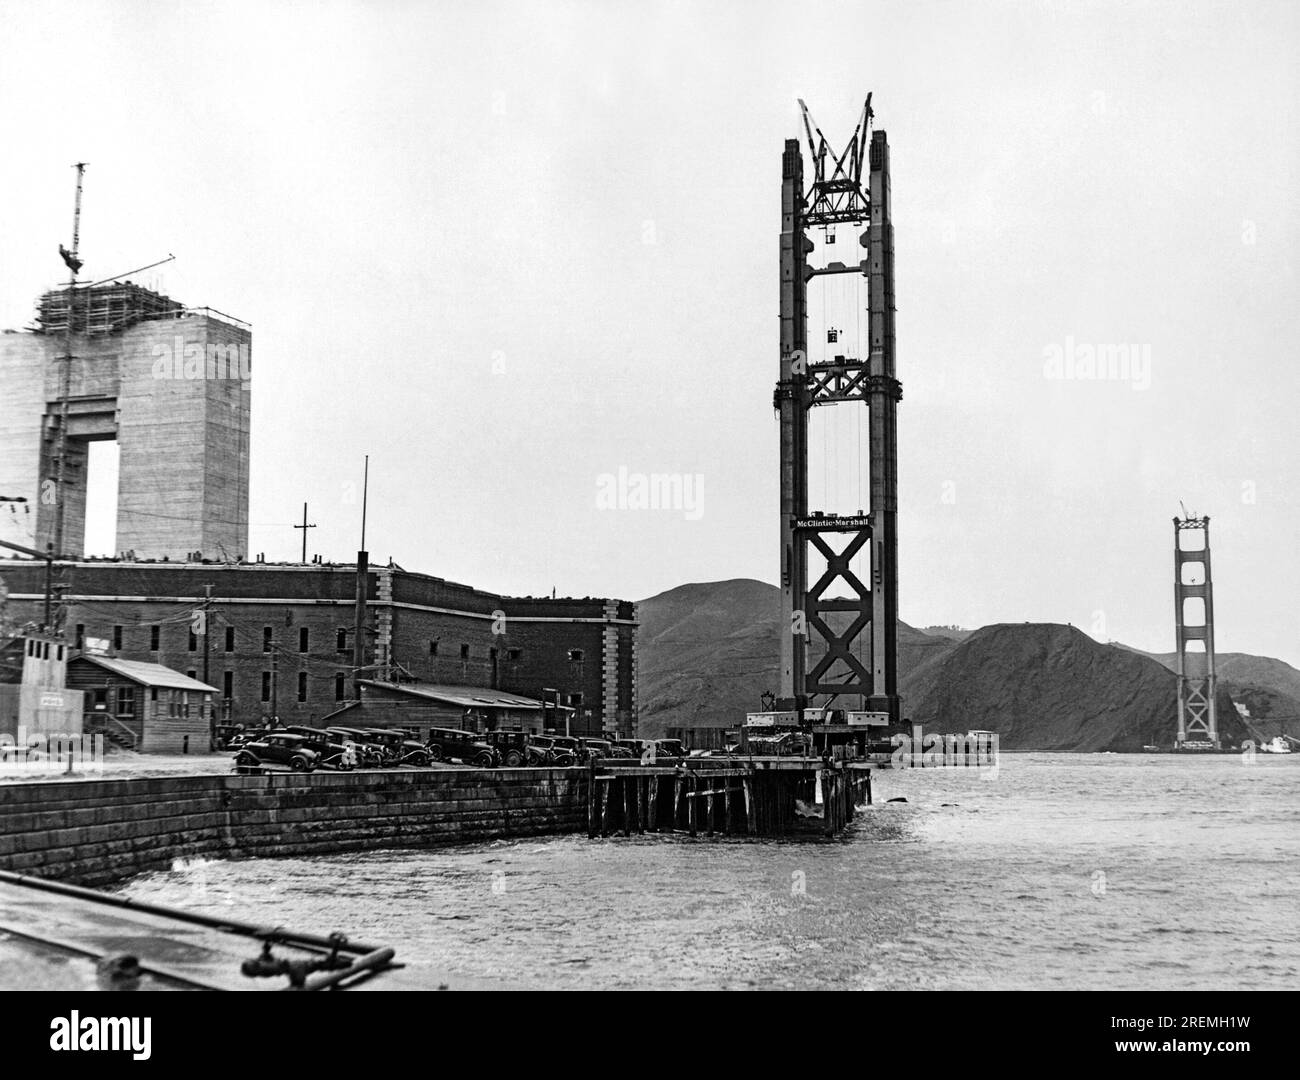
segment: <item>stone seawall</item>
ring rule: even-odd
[[[317,855],[389,847],[409,847],[528,835],[568,833],[586,830],[586,770],[576,769],[450,769],[265,774],[261,776],[217,775],[146,779],[88,780],[0,785],[0,868],[92,886],[113,884],[138,873],[168,869],[176,858],[240,858]]]

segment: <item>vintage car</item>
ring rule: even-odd
[[[263,735],[260,739],[243,745],[237,752],[234,759],[236,766],[247,767],[265,766],[269,764],[286,765],[294,771],[313,771],[320,762],[320,757],[308,744],[308,740],[298,734],[275,732]]]
[[[323,729],[301,726],[290,726],[284,729],[286,733],[303,736],[305,746],[320,756],[319,766],[344,771],[348,771],[356,767],[360,760],[360,755],[353,743]]]
[[[574,763],[581,764],[586,764],[590,756],[589,751],[578,737],[556,735],[550,737],[557,748],[562,751],[567,751],[573,759]]]
[[[671,764],[687,756],[684,746],[680,740],[670,739],[649,740],[645,739],[623,738],[614,741],[616,746],[624,748],[630,756],[642,759],[646,758],[648,752],[653,750],[653,760],[657,763],[662,762]]]
[[[611,759],[622,756],[631,756],[626,754],[616,754],[613,744],[608,740],[596,738],[582,738],[582,742],[588,753],[588,758],[603,759]]]
[[[426,746],[430,757],[433,761],[456,761],[484,768],[497,766],[500,759],[496,749],[476,733],[457,729],[431,728]]]
[[[387,750],[388,764],[409,765],[422,767],[430,764],[431,758],[428,748],[413,737],[411,732],[401,729],[366,729],[364,733]]]
[[[337,739],[355,744],[360,760],[359,764],[364,767],[379,767],[389,763],[389,754],[387,748],[381,743],[377,742],[364,730],[347,727],[331,726],[325,729],[329,734]]]
[[[560,737],[540,735],[531,735],[528,740],[527,755],[527,764],[535,766],[544,766],[549,765],[563,767],[574,765],[576,758],[571,748],[561,744]]]
[[[519,767],[527,761],[528,734],[520,730],[492,730],[481,733],[481,738],[495,748],[503,765],[507,767]]]

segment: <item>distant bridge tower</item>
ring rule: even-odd
[[[897,582],[897,461],[895,412],[902,388],[895,375],[894,239],[891,212],[889,145],[884,131],[871,131],[872,113],[869,94],[854,133],[842,150],[831,147],[800,101],[814,176],[806,188],[800,140],[787,140],[784,145],[780,249],[780,372],[774,399],[780,422],[781,664],[778,709],[800,712],[847,698],[836,707],[864,709],[888,724],[900,721],[896,666]],[[869,501],[854,492],[852,505],[809,511],[809,427],[812,408],[842,405],[850,423],[868,423],[867,454],[861,455],[861,436],[854,454],[866,459],[869,476]],[[834,326],[829,321],[809,340],[809,315],[829,320],[827,302],[839,305]],[[830,457],[828,470],[847,466],[853,455]],[[835,246],[837,225],[850,243]],[[813,281],[818,289],[814,304],[808,302]],[[807,232],[821,229],[820,245]],[[808,264],[820,249],[820,267]]]
[[[1212,581],[1208,532],[1209,517],[1174,517],[1178,695],[1178,714],[1177,747],[1202,748],[1208,744],[1218,749],[1220,742],[1217,720]]]

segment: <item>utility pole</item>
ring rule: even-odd
[[[79,227],[85,162],[74,164],[77,174],[72,245],[71,250],[60,247],[60,254],[70,271],[64,355],[61,360],[59,418],[55,464],[55,523],[53,548],[61,552],[64,548],[65,513],[67,473],[66,461],[68,445],[67,430],[69,419],[69,398],[70,394],[75,295],[78,273],[82,265],[79,255]]]
[[[302,546],[302,561],[305,565],[307,561],[307,530],[317,525],[308,523],[308,504],[304,501],[303,508],[303,521],[301,525],[294,525],[293,528],[302,530],[303,535]]]
[[[365,538],[368,491],[368,454],[365,458],[363,485],[363,503],[361,525],[361,544],[357,555],[354,617],[353,678],[354,699],[359,701],[361,696],[359,683],[362,677],[362,670],[365,663],[365,638],[368,595],[368,555]]]
[[[279,647],[278,636],[271,641],[272,652],[271,661],[271,728],[279,727],[278,706],[278,673]]]
[[[53,584],[52,580],[53,570],[53,563],[56,558],[54,544],[47,544],[45,552],[7,541],[0,541],[0,547],[7,548],[45,561],[43,615],[41,629],[44,634],[52,631],[51,615]]]
[[[212,583],[204,585],[205,591],[202,624],[203,650],[203,682],[210,686],[209,675],[210,644]],[[211,703],[209,707],[209,722],[210,740],[215,740],[215,703]]]

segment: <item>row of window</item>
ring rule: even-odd
[[[224,631],[224,653],[236,653],[236,632],[234,626],[225,626]],[[309,653],[310,641],[309,627],[300,627],[298,637],[298,652]],[[263,652],[271,652],[275,644],[274,627],[263,626]],[[161,626],[150,625],[150,651],[161,651]],[[123,649],[123,625],[113,625],[112,630],[112,646],[115,651]],[[348,631],[340,628],[337,632],[336,644],[337,652],[348,653]],[[86,624],[77,624],[75,628],[75,647],[79,649],[84,647]],[[191,629],[188,636],[188,652],[198,652],[200,648],[198,635]]]
[[[100,712],[109,711],[110,693],[113,697],[111,713],[120,718],[133,718],[136,714],[136,687],[129,685],[119,685],[114,690],[104,687],[93,688],[90,693],[92,711]],[[182,719],[202,715],[201,708],[205,693],[165,688],[162,692],[166,717],[173,719]],[[158,687],[149,687],[150,700],[158,701],[160,694]]]
[[[309,680],[306,672],[299,672],[296,681],[296,696],[298,702],[303,703],[309,700]],[[273,674],[269,671],[261,671],[261,702],[268,702],[272,701],[273,681]],[[224,670],[222,677],[222,696],[226,701],[234,697],[234,671]],[[346,700],[346,674],[341,672],[334,675],[334,701]],[[196,677],[195,672],[191,671],[186,673],[191,677]]]
[[[521,659],[523,650],[519,647],[506,648],[506,660],[511,661],[517,661]],[[567,652],[569,661],[579,663],[584,660],[584,651],[579,649],[572,649]],[[429,656],[434,657],[439,656],[439,640],[430,640],[429,645]],[[466,643],[460,643],[460,659],[470,659],[470,645]],[[488,649],[490,659],[495,660],[498,655],[498,651],[494,646]]]
[[[267,625],[263,627],[262,651],[269,654],[276,645],[274,627]],[[298,652],[305,654],[310,651],[310,632],[308,627],[300,627],[298,635]],[[234,626],[225,626],[224,631],[224,652],[233,654],[236,650]],[[340,653],[349,653],[348,630],[341,628],[336,631],[336,650]],[[161,627],[153,624],[150,628],[150,651],[161,651]],[[119,651],[123,648],[123,625],[114,625],[112,629],[112,649]],[[76,624],[75,648],[84,648],[85,624]],[[569,662],[581,663],[584,659],[584,652],[580,649],[572,649],[567,651]],[[188,639],[188,652],[199,652],[198,635],[191,630]],[[522,656],[522,648],[507,648],[506,656],[507,661],[519,661]],[[460,659],[470,659],[470,644],[460,643]],[[439,655],[439,641],[431,640],[429,644],[429,655],[433,657]],[[489,649],[489,658],[495,660],[498,654],[494,647]]]
[[[27,656],[43,660],[49,660],[53,656],[59,661],[64,660],[64,646],[56,643],[54,652],[50,651],[52,642],[35,639],[28,639],[25,652]]]

